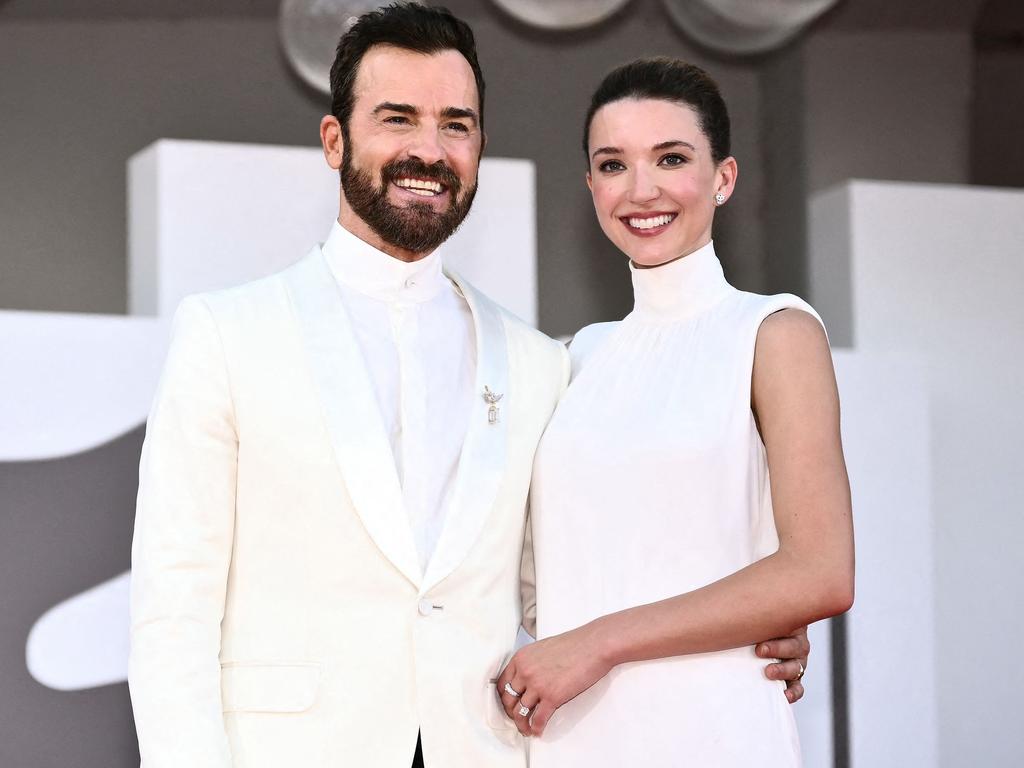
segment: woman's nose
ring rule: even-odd
[[[652,176],[648,173],[641,169],[636,169],[632,174],[630,186],[628,192],[628,198],[631,203],[643,203],[657,198],[660,193],[659,189]]]

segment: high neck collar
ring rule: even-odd
[[[634,315],[640,318],[659,320],[683,320],[698,314],[719,301],[730,288],[714,250],[713,243],[709,243],[701,248],[675,261],[651,268],[636,268],[631,261],[630,266],[634,291]]]
[[[413,304],[425,302],[438,295],[448,282],[443,273],[440,249],[415,262],[403,262],[370,245],[347,230],[335,221],[322,249],[330,270],[340,283],[371,298],[392,303]]]

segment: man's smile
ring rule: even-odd
[[[411,177],[401,177],[394,180],[394,185],[420,196],[427,197],[434,197],[439,195],[446,191],[446,186],[437,181],[422,179]]]

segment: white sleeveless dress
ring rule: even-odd
[[[535,460],[531,504],[536,569],[538,634],[541,639],[580,626],[599,616],[698,589],[765,557],[778,548],[764,448],[750,408],[752,362],[758,329],[765,316],[787,307],[815,312],[795,295],[759,296],[729,286],[711,244],[675,262],[651,270],[632,270],[636,307],[623,321],[588,326],[572,341],[573,379],[543,437]],[[799,741],[783,683],[767,680],[751,646],[738,649],[620,665],[598,684],[560,708],[542,737],[530,740],[531,768],[789,768],[800,765]]]

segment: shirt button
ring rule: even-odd
[[[409,289],[413,288],[417,285],[415,278],[410,278],[405,281],[405,287]]]
[[[433,605],[431,600],[425,599],[421,599],[418,604],[418,609],[419,613],[423,616],[428,616],[432,613],[433,609]]]

